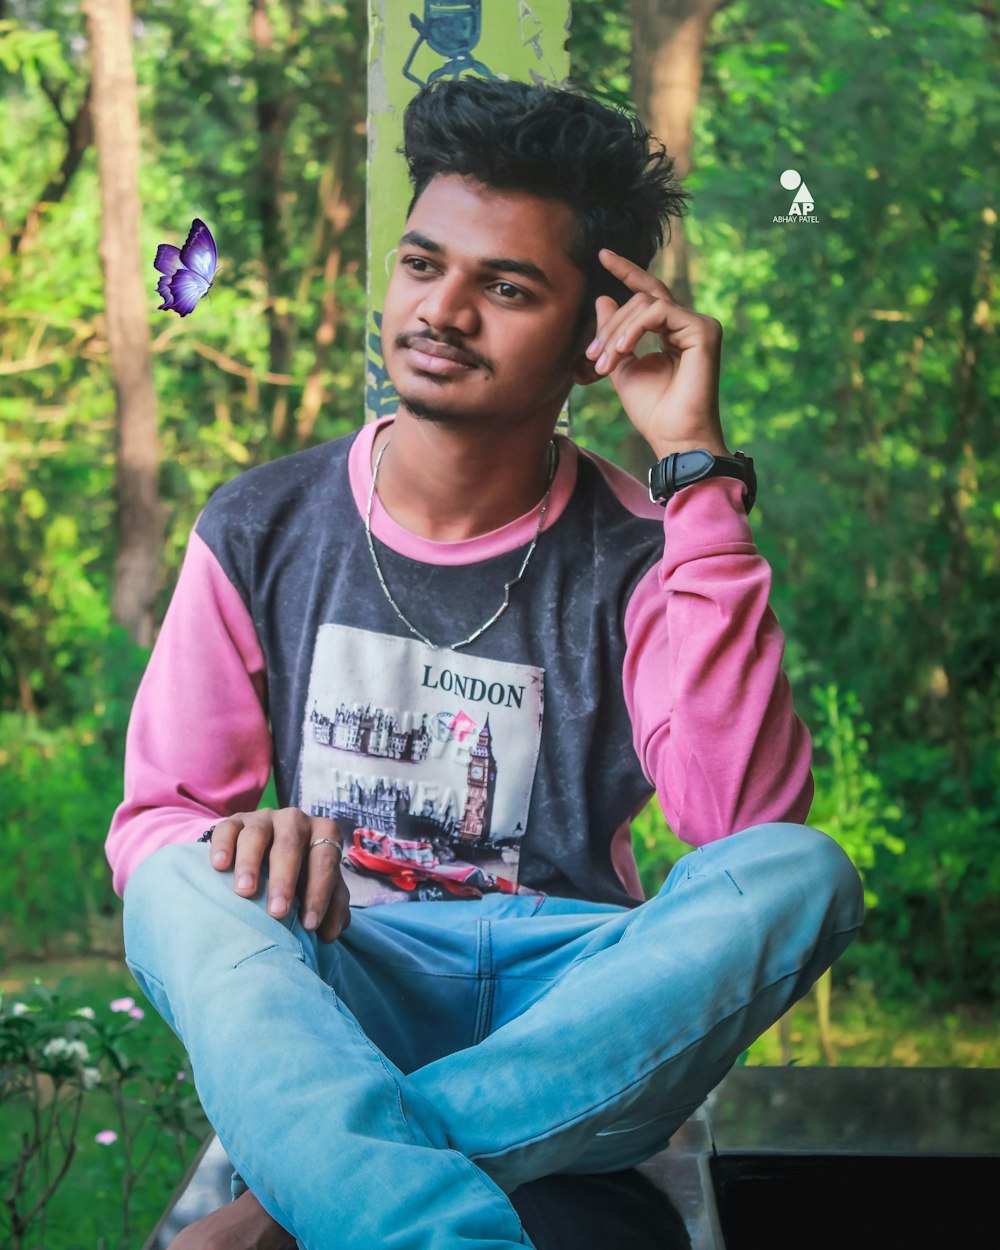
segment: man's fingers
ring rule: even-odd
[[[611,296],[598,296],[595,302],[595,337],[586,350],[586,355],[591,358],[596,354],[596,350],[604,339],[608,326],[619,311],[619,306]]]
[[[645,333],[650,332],[659,335],[662,351],[676,355],[689,348],[703,347],[711,350],[716,340],[721,341],[722,327],[715,319],[692,311],[670,301],[639,292],[601,327],[594,342],[587,351],[587,356],[596,356],[595,371],[599,373],[611,373],[625,357],[631,356]]]
[[[333,819],[309,816],[295,807],[277,810],[267,809],[238,815],[219,822],[213,833],[212,864],[222,870],[233,860],[235,892],[247,898],[257,894],[263,860],[268,859],[267,910],[279,920],[288,914],[297,892],[304,902],[301,911],[304,927],[313,931],[324,925],[336,936],[350,922],[349,892],[339,873],[343,849],[341,832]]]
[[[327,912],[339,878],[342,853],[339,836],[334,836],[333,842],[321,841],[308,850],[308,867],[303,909],[303,925],[308,930],[317,929]],[[315,828],[311,842],[317,842]]]
[[[641,322],[647,323],[635,338],[635,343],[652,321],[663,318],[666,305],[647,294],[641,293],[634,296],[599,327],[594,341],[587,350],[587,355],[595,359],[595,370],[600,373],[610,372],[618,362],[621,353],[629,351],[634,344],[627,343],[628,336],[633,326]],[[626,344],[621,343],[625,337]]]
[[[223,820],[215,825],[210,839],[211,851],[211,865],[218,870],[226,870],[232,862],[234,848],[239,834],[243,827],[243,818],[240,814]]]
[[[598,254],[604,267],[633,291],[633,297],[620,307],[608,296],[599,296],[595,306],[597,327],[595,338],[586,351],[586,356],[595,361],[596,373],[609,373],[616,367],[622,354],[628,354],[646,329],[659,328],[650,323],[662,318],[663,329],[675,330],[681,325],[688,323],[692,315],[677,304],[665,283],[635,263],[605,247]],[[647,322],[629,343],[619,344],[622,337],[630,332],[638,319]]]
[[[607,300],[606,313],[602,318],[599,312],[595,340],[587,347],[586,355],[592,358],[600,352],[614,347],[624,328],[640,316],[649,316],[650,310],[667,308],[665,301],[659,301],[647,293],[637,293],[626,303],[620,307],[609,297],[599,297],[597,303]]]
[[[270,810],[263,810],[242,816],[242,829],[239,833],[236,847],[234,869],[234,889],[241,896],[250,897],[257,892],[261,864],[271,842],[272,832]]]
[[[607,248],[599,250],[599,258],[604,267],[634,292],[646,292],[659,298],[664,296],[672,300],[669,290],[663,282],[637,264]]]
[[[690,321],[677,306],[661,301],[653,300],[639,304],[609,333],[606,344],[604,365],[598,367],[598,371],[611,372],[624,357],[633,354],[643,336],[649,332],[659,334],[662,350],[677,346],[669,339],[691,325]]]
[[[268,913],[277,918],[282,918],[287,914],[294,896],[310,836],[311,821],[302,811],[292,808],[286,808],[272,813],[273,839],[269,860],[267,904]]]
[[[334,942],[351,923],[348,887],[338,867],[334,889],[327,911],[320,924],[318,931],[319,938],[326,942]]]

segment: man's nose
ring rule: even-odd
[[[444,274],[428,285],[417,311],[418,317],[431,329],[438,331],[450,330],[465,335],[472,335],[478,327],[479,317],[473,292],[461,274]]]

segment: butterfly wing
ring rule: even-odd
[[[188,269],[181,268],[170,278],[161,279],[161,283],[169,283],[171,302],[167,307],[185,317],[193,311],[201,297],[206,294],[211,284],[198,274]]]
[[[154,261],[154,268],[163,275],[158,281],[157,291],[163,301],[157,309],[174,311],[181,316],[189,315],[212,285],[217,267],[217,249],[210,231],[204,222],[196,218],[192,223],[187,239],[182,248],[167,244],[159,244]]]
[[[200,219],[195,218],[192,223],[186,242],[180,250],[180,261],[187,268],[195,273],[207,283],[206,290],[213,282],[217,265],[217,251],[213,236],[205,223]]]
[[[172,276],[182,263],[180,249],[173,245],[167,244],[162,244],[158,246],[154,262],[154,268],[164,275]]]
[[[157,291],[164,302],[158,306],[158,310],[168,310],[173,307],[172,280],[181,264],[180,257],[180,251],[176,246],[168,244],[162,244],[158,246],[154,262],[154,268],[165,276],[160,278],[157,285]]]

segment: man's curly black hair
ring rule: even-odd
[[[569,258],[586,277],[585,296],[573,337],[591,323],[596,296],[607,293],[621,305],[633,294],[598,261],[598,249],[606,246],[647,269],[664,239],[664,226],[670,239],[669,217],[685,215],[691,195],[679,186],[672,158],[636,116],[593,100],[567,83],[556,87],[468,77],[434,82],[411,99],[405,111],[403,148],[414,193],[407,214],[436,175],[459,174],[500,190],[516,190],[566,203],[576,214],[576,231],[566,246]]]

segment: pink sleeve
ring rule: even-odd
[[[124,800],[115,812],[105,847],[117,893],[122,894],[129,876],[142,859],[166,843],[195,841],[205,829],[226,815],[255,809],[271,770],[271,742],[266,713],[266,676],[264,659],[249,612],[208,546],[196,533],[192,533],[180,576],[133,706],[126,739]]]
[[[781,667],[785,641],[768,601],[772,570],[756,548],[742,501],[742,485],[733,479],[710,479],[681,490],[666,506],[664,558],[636,586],[625,615],[626,655],[623,676],[625,698],[633,724],[634,746],[672,829],[683,840],[697,846],[759,823],[785,821],[804,823],[812,800],[811,743],[807,729],[794,712],[790,687]]]

